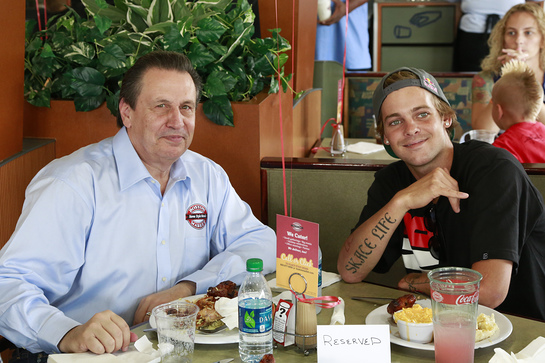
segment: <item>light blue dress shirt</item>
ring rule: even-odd
[[[58,352],[57,344],[70,329],[86,322],[96,313],[110,309],[131,324],[136,309],[142,297],[170,288],[182,279],[197,283],[197,294],[205,293],[207,288],[229,279],[240,285],[244,276],[246,259],[256,257],[264,260],[264,273],[275,271],[276,239],[274,232],[254,217],[249,206],[239,198],[222,168],[205,157],[188,150],[173,165],[165,192],[162,196],[159,183],[152,178],[135,151],[124,127],[116,136],[81,149],[68,156],[54,161],[41,170],[28,186],[22,213],[13,235],[0,253],[0,334],[19,346],[34,352]]]
[[[346,69],[350,70],[365,69],[371,68],[371,57],[369,49],[368,10],[368,4],[366,3],[354,9],[348,16],[348,31],[346,35],[346,16],[343,16],[338,22],[328,26],[319,24],[317,26],[315,56],[315,60],[320,61],[337,61],[342,65],[344,60],[345,40],[346,38]],[[331,4],[333,13],[335,6],[333,1]]]

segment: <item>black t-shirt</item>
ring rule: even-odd
[[[436,206],[436,214],[441,243],[440,266],[457,266],[470,268],[474,262],[489,259],[505,259],[513,262],[513,273],[508,295],[498,310],[545,320],[545,209],[541,194],[532,184],[521,164],[507,151],[479,141],[471,141],[463,144],[454,144],[454,156],[450,174],[458,182],[459,190],[469,194],[469,198],[460,201],[461,213],[454,213],[447,198],[441,196]],[[416,181],[404,162],[398,161],[375,173],[375,179],[368,192],[368,201],[362,212],[358,226],[379,210],[398,192]],[[386,272],[401,255],[405,226],[403,221],[393,235],[381,259],[374,270],[378,272]],[[409,212],[414,215],[423,215],[425,208]]]

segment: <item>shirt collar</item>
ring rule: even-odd
[[[114,136],[113,145],[114,158],[115,158],[119,176],[120,189],[124,190],[142,180],[152,177],[135,150],[129,138],[125,127],[122,127],[118,133]],[[169,184],[182,180],[187,179],[187,172],[181,157],[171,167]]]

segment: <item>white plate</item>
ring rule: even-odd
[[[226,329],[219,332],[210,334],[202,333],[197,330],[195,337],[195,344],[224,344],[239,343],[239,330],[235,328],[231,330]],[[191,296],[181,299],[189,302],[195,302],[206,295],[201,293],[200,295]],[[150,317],[149,323],[152,328],[156,328],[154,319]]]
[[[418,343],[406,341],[400,337],[397,326],[394,322],[391,316],[387,311],[388,304],[386,304],[377,308],[367,315],[365,322],[367,325],[374,324],[388,324],[390,327],[390,334],[391,342],[395,344],[416,349],[434,351],[434,343]],[[487,315],[494,314],[495,320],[499,328],[499,331],[489,338],[475,343],[475,349],[482,348],[494,345],[506,339],[511,334],[513,327],[509,319],[502,314],[485,306],[479,305],[478,308],[478,314],[483,313]],[[417,303],[424,307],[431,307],[431,301],[427,299],[417,301]]]

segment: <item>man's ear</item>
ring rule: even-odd
[[[122,121],[124,126],[128,129],[132,126],[131,118],[132,110],[132,109],[124,99],[121,99],[119,103],[119,110]]]
[[[494,105],[493,103],[493,107],[497,107],[497,111],[498,119],[501,120],[504,112],[502,107],[499,103],[495,103]]]

